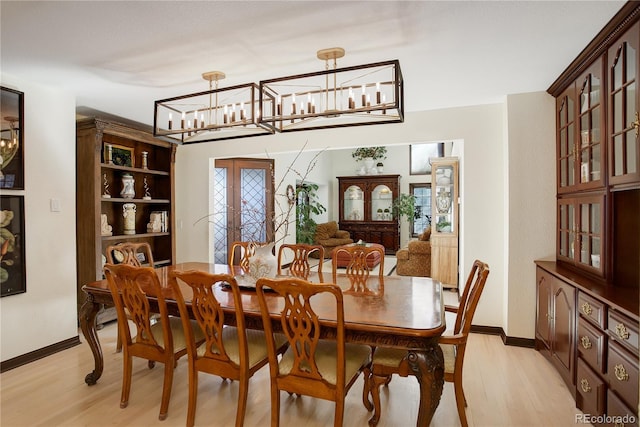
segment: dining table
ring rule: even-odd
[[[442,286],[437,280],[425,277],[395,276],[372,276],[355,286],[345,273],[337,273],[335,282],[344,292],[344,335],[347,342],[378,346],[407,349],[411,374],[418,379],[420,393],[417,426],[428,426],[441,398],[444,381],[444,365],[443,354],[437,342],[446,328]],[[234,276],[240,287],[246,328],[262,329],[262,317],[255,289],[240,267],[200,262],[186,262],[156,268],[169,314],[173,316],[180,316],[173,289],[169,284],[169,272],[173,270],[198,270],[216,274],[228,274]],[[113,299],[106,280],[99,280],[82,286],[87,298],[81,307],[80,328],[93,354],[95,365],[93,371],[86,375],[85,382],[89,385],[95,385],[102,374],[104,366],[103,355],[96,328],[96,316],[104,306],[113,306]],[[314,304],[314,309],[321,320],[321,336],[326,339],[336,339],[335,300],[332,307],[328,299],[326,303],[320,301]],[[223,283],[214,287],[215,295],[222,306],[226,324],[235,325],[235,314],[234,301],[231,293]],[[266,293],[268,309],[273,320],[274,329],[280,329],[278,317],[283,305],[275,293]],[[188,307],[192,297],[190,289],[186,284],[181,284],[181,290]],[[146,292],[152,310],[158,311],[156,295]],[[308,281],[319,281],[313,273],[309,276]]]

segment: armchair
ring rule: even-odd
[[[345,230],[338,230],[338,224],[334,221],[318,224],[316,230],[314,238],[314,244],[323,246],[325,258],[330,258],[334,249],[339,246],[350,244],[354,242],[350,237],[350,233]]]
[[[423,233],[419,235],[417,240],[413,240],[409,242],[407,247],[396,251],[397,264],[396,269],[396,274],[403,276],[413,276],[430,277],[431,273],[431,245],[430,240],[431,229],[427,228]]]

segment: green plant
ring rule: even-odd
[[[356,149],[352,153],[352,157],[359,161],[365,158],[370,158],[374,160],[381,159],[386,159],[387,150],[385,146],[379,146],[377,147],[360,147]]]
[[[414,217],[415,205],[416,200],[415,196],[411,194],[402,193],[392,202],[392,209],[394,217],[399,218],[405,215],[408,219],[412,219]]]
[[[317,195],[318,185],[311,183],[304,183],[296,187],[296,197],[299,202],[302,198],[305,203],[296,203],[296,242],[299,243],[313,244],[317,224],[311,215],[320,215],[327,210],[319,201]]]

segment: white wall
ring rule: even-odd
[[[24,138],[25,190],[2,190],[2,195],[25,195],[26,293],[0,298],[1,343],[0,350],[2,361],[78,336],[76,305],[76,259],[75,198],[76,179],[75,170],[75,97],[56,89],[36,84],[8,75],[2,75],[1,85],[24,92]],[[50,212],[50,201],[53,197],[60,200],[61,212]]]

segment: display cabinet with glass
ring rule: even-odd
[[[340,229],[349,231],[352,239],[356,241],[361,240],[368,243],[377,243],[383,245],[388,254],[394,254],[400,247],[399,220],[393,216],[392,209],[393,201],[399,196],[399,175],[378,175],[368,176],[352,176],[338,177],[339,210],[340,214],[339,223]]]

